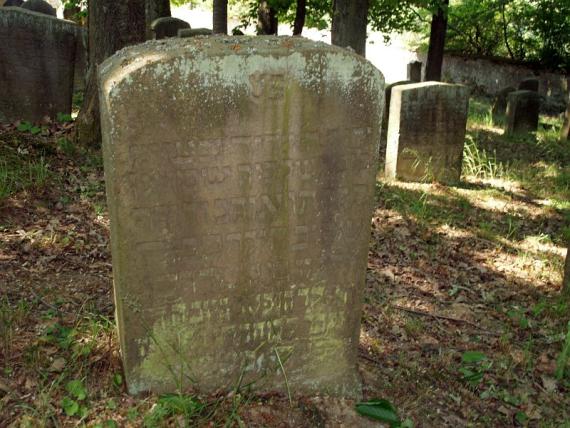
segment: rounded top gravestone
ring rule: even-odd
[[[27,0],[21,7],[28,10],[48,15],[56,17],[57,13],[56,11],[50,4],[43,0]]]
[[[191,25],[187,23],[187,22],[177,18],[171,17],[162,17],[158,18],[151,23],[151,30],[154,36],[154,39],[160,40],[165,38],[176,37],[180,29],[189,29]]]
[[[132,393],[147,391],[173,391],[190,387],[205,391],[231,389],[240,378],[258,389],[360,396],[360,383],[356,367],[362,303],[384,97],[384,77],[370,62],[346,50],[296,37],[201,36],[149,42],[120,51],[100,66],[100,91],[104,157],[110,216],[114,280],[120,340],[128,390]]]

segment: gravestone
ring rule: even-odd
[[[422,62],[418,61],[414,61],[407,64],[407,80],[408,80],[412,82],[421,82],[422,78]]]
[[[510,86],[500,90],[495,96],[492,108],[492,113],[493,123],[501,123],[504,119],[505,114],[506,112],[508,95],[512,92],[516,91],[516,88]]]
[[[520,90],[508,94],[508,100],[506,118],[506,127],[505,131],[506,135],[523,134],[537,131],[539,118],[540,98],[537,92],[528,90]]]
[[[392,89],[388,128],[385,173],[386,178],[410,181],[430,181],[434,180],[445,183],[454,183],[459,181],[461,173],[462,159],[468,108],[469,89],[465,86],[435,82],[426,82],[397,86]]]
[[[23,4],[23,0],[6,0],[6,2],[2,5],[5,7],[18,7],[22,5]]]
[[[59,113],[71,114],[72,92],[74,74],[78,26],[70,22],[17,7],[2,7],[0,14],[0,122],[10,122],[22,119],[35,122],[41,120],[45,116],[55,117]]]
[[[204,36],[208,36],[213,34],[213,30],[206,28],[198,28],[194,29],[188,28],[185,28],[178,30],[178,37],[182,37],[183,38],[187,37]]]
[[[153,21],[151,25],[151,29],[155,39],[159,40],[161,39],[175,37],[177,36],[180,29],[186,29],[191,27],[187,22],[177,18],[171,17],[162,17]]]
[[[53,8],[50,4],[43,0],[27,0],[20,6],[24,9],[43,14],[55,17],[57,17],[57,13],[55,8]]]
[[[539,83],[538,79],[534,78],[530,78],[524,80],[520,82],[518,90],[528,90],[536,92],[540,91],[539,90]]]
[[[384,140],[386,140],[386,133],[388,124],[389,110],[390,106],[391,96],[392,89],[396,86],[410,84],[415,82],[407,80],[403,80],[405,81],[400,81],[396,82],[386,85],[385,92],[385,105],[382,124],[382,135]]]
[[[214,36],[149,42],[120,51],[100,66],[100,90],[104,159],[111,228],[111,237],[118,326],[127,385],[130,393],[173,391],[190,387],[205,391],[234,388],[239,379],[260,389],[358,396],[360,388],[356,368],[362,295],[364,286],[385,83],[380,72],[366,60],[346,50],[296,37],[248,37]]]
[[[563,125],[561,129],[561,141],[570,140],[570,96],[569,94],[568,100],[567,107],[566,111],[564,115]]]

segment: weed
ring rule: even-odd
[[[562,380],[566,372],[566,367],[570,359],[570,322],[568,322],[567,331],[564,344],[563,345],[562,350],[557,360],[556,365],[555,376],[558,380]]]
[[[507,174],[508,170],[507,166],[497,160],[496,151],[492,154],[488,153],[485,149],[480,149],[472,136],[468,135],[464,147],[462,172],[464,176],[469,176],[481,179],[495,179],[500,178]]]
[[[468,383],[472,387],[478,387],[481,383],[486,372],[491,368],[492,364],[488,359],[486,355],[480,352],[474,351],[467,351],[462,356],[462,363],[459,371],[462,376],[462,380]]]

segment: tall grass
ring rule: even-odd
[[[501,178],[508,174],[509,167],[498,160],[497,157],[496,152],[490,153],[484,149],[479,148],[475,140],[471,136],[467,136],[466,141],[464,146],[462,171],[463,175],[481,179],[494,179]]]

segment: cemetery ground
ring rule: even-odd
[[[564,342],[570,349],[569,300],[559,293],[564,260],[564,229],[570,214],[570,144],[558,141],[559,119],[543,116],[537,138],[507,138],[491,121],[489,99],[471,99],[462,183],[456,187],[377,181],[377,205],[373,216],[359,356],[365,400],[383,398],[394,404],[405,426],[570,426],[570,367],[563,355]],[[114,320],[108,217],[100,152],[78,148],[70,140],[74,124],[63,120],[40,128],[22,123],[0,129],[0,426],[151,426],[367,426],[368,421],[354,413],[354,402],[338,399],[252,393],[235,378],[232,391],[204,396],[187,391],[174,395],[131,397],[125,393]]]

